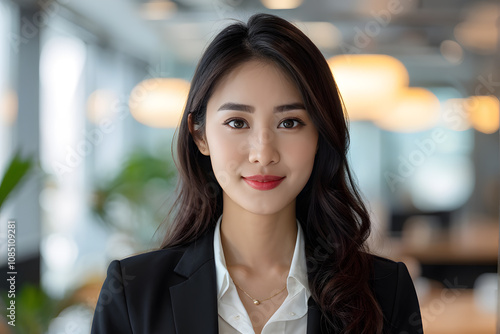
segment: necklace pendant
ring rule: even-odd
[[[260,303],[258,300],[254,299],[253,302],[255,305],[259,305]]]

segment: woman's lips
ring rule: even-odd
[[[272,189],[276,187],[282,182],[285,177],[276,176],[272,175],[253,175],[255,176],[243,177],[243,178],[247,184],[248,184],[253,188],[259,190],[268,190]]]

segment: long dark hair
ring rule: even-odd
[[[371,256],[366,252],[365,243],[370,231],[370,219],[349,169],[347,158],[349,139],[348,127],[341,98],[327,62],[319,50],[299,29],[289,22],[276,16],[265,14],[254,14],[246,24],[239,22],[230,25],[221,31],[206,49],[195,71],[182,120],[178,131],[176,164],[179,171],[179,179],[176,191],[177,197],[167,219],[171,225],[162,244],[162,248],[184,245],[193,241],[215,226],[216,221],[222,213],[222,191],[214,175],[209,157],[200,153],[192,137],[204,135],[207,103],[216,84],[235,67],[250,60],[271,61],[282,68],[294,82],[301,93],[306,108],[318,132],[318,150],[310,178],[296,199],[296,215],[304,231],[308,269],[309,285],[312,295],[322,312],[322,325],[330,330],[345,333],[381,333],[383,321],[382,314],[370,286],[372,266]],[[197,126],[191,135],[188,125],[189,113]]]

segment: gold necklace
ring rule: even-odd
[[[269,300],[274,297],[283,292],[286,288],[287,287],[285,283],[285,285],[284,288],[279,291],[271,296],[265,299],[259,300],[256,299],[251,296],[244,290],[233,280],[233,282],[237,288],[238,288],[247,296],[251,299],[255,305],[258,305],[265,301]]]

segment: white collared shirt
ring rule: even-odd
[[[297,237],[291,265],[287,279],[287,288],[288,294],[284,301],[264,326],[261,334],[305,334],[307,331],[307,313],[308,307],[307,303],[310,296],[310,292],[308,287],[307,272],[305,252],[305,243],[302,230],[298,220],[297,221]],[[217,222],[214,237],[214,251],[216,268],[217,284],[218,314],[219,334],[250,334],[255,333],[249,316],[240,299],[237,291],[227,269],[221,241],[220,233],[221,215]]]

